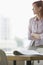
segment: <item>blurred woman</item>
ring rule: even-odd
[[[32,3],[33,9],[32,9],[35,16],[34,17],[30,19],[29,23],[29,27],[28,32],[29,30],[28,35],[28,39],[32,40],[33,42],[30,48],[29,49],[37,50],[35,49],[40,48],[42,48],[43,46],[43,1],[36,1]],[[27,65],[31,65],[31,61],[27,61]],[[23,60],[22,62],[22,65],[24,64]],[[31,43],[30,42],[30,44],[31,44]],[[15,63],[15,65],[16,65],[16,64]]]
[[[36,1],[32,3],[33,9],[32,9],[35,16],[34,17],[30,19],[29,24],[29,28],[28,31],[29,29],[28,35],[28,39],[32,40],[33,42],[31,47],[29,48],[32,49],[37,50],[39,48],[43,48],[43,1]],[[39,50],[39,52],[40,52],[40,51]],[[29,61],[28,62],[29,64]]]

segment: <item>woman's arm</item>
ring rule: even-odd
[[[30,40],[34,40],[35,39],[32,35],[32,19],[30,19],[29,22],[28,33],[28,39]]]
[[[41,39],[43,39],[43,33],[41,33],[40,36]]]
[[[32,40],[32,36],[31,35],[32,31],[31,26],[31,18],[29,21],[28,32],[28,39],[31,40]]]
[[[35,34],[31,34],[31,35],[33,38],[39,40],[37,39],[41,39],[40,34],[33,33]]]
[[[32,24],[33,26],[32,22],[33,22],[31,18],[29,22],[28,34],[28,39],[31,40],[36,40],[41,39],[43,34],[32,33]]]

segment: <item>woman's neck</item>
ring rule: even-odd
[[[38,19],[39,20],[43,19],[43,16],[41,15],[36,15]]]

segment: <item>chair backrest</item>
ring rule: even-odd
[[[8,65],[8,63],[6,55],[4,51],[2,50],[0,50],[0,65]]]

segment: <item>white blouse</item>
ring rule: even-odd
[[[31,18],[29,22],[29,26],[28,31],[29,29],[28,35],[28,39],[33,40],[31,34],[35,33],[40,34],[40,39],[36,40],[35,41],[35,46],[38,46],[43,45],[43,19],[39,20],[35,17],[33,18]]]

